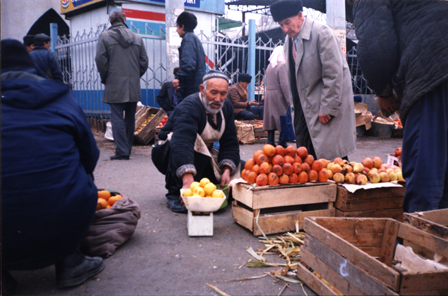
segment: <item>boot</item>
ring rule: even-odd
[[[70,255],[65,258],[59,263],[55,264],[56,270],[56,280],[58,288],[65,288],[79,285],[83,283],[88,279],[93,276],[101,272],[105,267],[102,257],[93,257],[85,256],[78,251]]]
[[[288,145],[287,142],[283,141],[283,132],[280,132],[279,138],[278,145],[283,146],[285,149]]]
[[[187,213],[187,209],[182,204],[180,198],[180,189],[176,186],[171,185],[170,187],[169,185],[168,193],[166,194],[167,202],[167,206],[171,211],[181,213]]]
[[[275,141],[275,130],[268,130],[268,144],[273,145],[274,147],[276,146]]]

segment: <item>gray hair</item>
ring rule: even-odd
[[[123,11],[120,10],[116,10],[112,12],[109,17],[109,20],[112,25],[119,22],[124,23],[126,22],[126,17]]]

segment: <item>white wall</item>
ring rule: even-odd
[[[48,10],[52,8],[58,13],[60,13],[60,0],[1,0],[1,38],[13,38],[23,42],[23,38],[34,23]],[[60,16],[65,20],[64,16]]]

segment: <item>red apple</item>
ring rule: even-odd
[[[401,156],[402,151],[402,147],[399,147],[395,149],[395,156]]]
[[[361,163],[362,163],[365,168],[367,168],[371,169],[373,167],[373,163],[372,159],[367,157],[368,158],[364,158]]]
[[[380,157],[376,156],[372,158],[373,163],[373,167],[378,168],[380,168],[382,164],[382,159]]]

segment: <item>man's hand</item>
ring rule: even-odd
[[[249,106],[257,106],[260,104],[258,102],[254,101],[250,101],[249,104]]]
[[[221,177],[221,186],[222,188],[225,184],[229,184],[230,182],[230,170],[231,172],[230,168],[226,167],[224,170],[224,171]]]
[[[399,105],[398,101],[396,99],[395,95],[391,95],[390,97],[385,98],[377,97],[377,101],[379,105],[380,108],[392,114],[393,113],[398,110],[400,106]]]
[[[331,120],[331,116],[329,115],[319,114],[319,120],[322,124],[326,124],[327,123]]]
[[[190,173],[186,173],[188,174],[184,174],[182,177],[183,186],[182,189],[185,189],[190,188],[191,183],[194,181],[194,178],[192,174]]]
[[[178,79],[174,79],[172,82],[174,88],[177,89],[179,86],[179,80]]]

